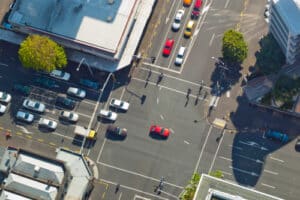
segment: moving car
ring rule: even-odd
[[[23,104],[22,104],[24,108],[34,111],[41,113],[43,113],[45,110],[45,105],[42,103],[38,101],[29,99],[25,99],[23,102]]]
[[[112,111],[108,110],[101,109],[103,110],[100,110],[99,115],[102,119],[103,118],[113,121],[114,121],[116,120],[118,115],[116,115],[118,114]]]
[[[29,123],[33,122],[34,118],[34,115],[30,113],[25,111],[21,111],[19,110],[16,115],[16,118],[21,121],[24,121]]]
[[[202,0],[196,0],[194,6],[193,10],[191,15],[192,19],[197,19],[200,15],[200,9],[202,5]]]
[[[170,39],[168,38],[165,43],[165,45],[163,49],[163,53],[162,51],[163,56],[169,56],[173,47],[174,43],[174,39]]]
[[[286,143],[289,139],[287,134],[276,131],[271,130],[267,130],[265,134],[265,137],[275,140],[279,141],[283,143]]]
[[[11,95],[5,92],[0,91],[0,102],[7,103],[9,103],[11,100]]]
[[[76,105],[76,101],[67,97],[59,96],[56,99],[56,105],[60,107],[65,107],[63,108],[72,109],[70,110],[74,109],[75,105]]]
[[[160,126],[156,125],[152,125],[150,128],[150,134],[157,135],[162,137],[165,138],[169,137],[170,133],[170,130],[166,128],[164,128]]]
[[[55,122],[55,121],[44,118],[40,118],[38,125],[41,127],[46,128],[51,130],[55,130],[57,126],[57,122]]]
[[[85,98],[86,94],[86,91],[85,90],[73,87],[69,87],[67,91],[67,94],[75,97],[82,98],[82,99]]]
[[[108,133],[116,136],[125,137],[127,136],[127,129],[118,127],[119,126],[110,125],[107,127],[107,131]]]
[[[174,31],[178,31],[180,28],[182,18],[184,14],[184,10],[180,9],[181,10],[178,10],[175,16],[174,22],[173,22],[172,26],[172,30]]]
[[[86,87],[91,88],[97,90],[100,88],[100,84],[97,82],[86,79],[80,79],[80,84]]]
[[[112,107],[126,111],[129,109],[130,104],[127,102],[121,100],[115,99],[113,98],[112,100],[111,98],[110,105]]]
[[[191,5],[192,1],[193,0],[183,0],[183,5],[186,6],[186,7]]]
[[[186,28],[184,32],[184,37],[189,38],[191,37],[194,29],[195,22],[193,20],[189,20],[189,22],[187,24]]]
[[[184,58],[184,54],[185,54],[186,47],[181,46],[179,49],[178,53],[175,59],[175,65],[176,65],[180,66],[183,62]]]
[[[0,105],[0,114],[4,114],[6,110],[7,107],[1,104]]]
[[[60,118],[66,120],[70,122],[74,122],[74,123],[78,121],[79,117],[77,113],[68,111],[61,111],[60,116]]]
[[[50,76],[61,80],[69,81],[70,77],[71,77],[70,73],[65,72],[60,70],[53,70],[50,74]]]

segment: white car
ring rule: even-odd
[[[113,98],[112,100],[111,98],[110,105],[111,106],[115,108],[121,109],[125,111],[127,111],[129,108],[130,103],[129,105],[129,103],[121,100],[115,99]]]
[[[0,91],[0,101],[5,103],[9,103],[11,100],[11,95],[5,92]]]
[[[25,99],[23,102],[23,104],[22,104],[24,108],[34,111],[42,113],[45,111],[45,105],[42,103],[41,102],[29,99]]]
[[[177,11],[173,24],[172,23],[172,28],[174,31],[178,31],[180,27],[182,18],[184,14],[184,10],[181,9]]]
[[[175,59],[175,65],[179,65],[179,66],[183,63],[185,51],[186,49],[186,47],[181,46]]]
[[[0,114],[4,114],[6,110],[6,106],[5,106],[1,104],[0,105]]]
[[[19,120],[24,121],[29,123],[33,122],[34,118],[34,115],[28,112],[24,111],[18,111],[16,115],[16,118]]]
[[[39,123],[38,123],[40,127],[43,127],[48,129],[55,130],[57,126],[57,122],[55,122],[55,121],[44,118],[40,118]]]
[[[67,91],[67,94],[73,96],[80,98],[85,98],[86,94],[86,91],[85,90],[73,87],[69,87]]]
[[[77,122],[79,118],[78,114],[77,114],[73,112],[67,111],[63,111],[60,113],[60,117],[65,120],[67,120],[71,122]]]
[[[69,80],[71,76],[70,73],[64,72],[60,70],[53,70],[50,74],[50,76],[55,78],[67,81]]]
[[[118,115],[116,115],[118,114],[112,111],[108,110],[101,109],[103,110],[100,110],[99,115],[101,117],[109,120],[114,121],[116,120]]]

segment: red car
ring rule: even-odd
[[[195,5],[194,3],[194,7],[192,13],[192,17],[191,15],[192,19],[197,19],[200,15],[200,9],[202,5],[202,0],[196,0]]]
[[[166,138],[170,135],[170,130],[166,128],[164,128],[160,126],[156,125],[152,125],[150,128],[150,134],[156,135]]]
[[[164,56],[169,56],[171,52],[172,48],[174,44],[174,39],[167,39],[165,43],[165,45],[163,49],[163,52],[162,52]]]

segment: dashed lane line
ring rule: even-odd
[[[271,156],[270,159],[283,163],[285,162],[282,160]]]
[[[265,168],[264,172],[274,175],[278,175],[280,173],[276,172],[270,170],[266,170]]]
[[[266,187],[273,188],[271,189],[276,189],[276,187],[268,184],[262,183],[260,184]]]

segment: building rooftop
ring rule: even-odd
[[[3,190],[0,196],[0,200],[31,200],[33,199],[29,198],[13,193],[5,190]]]
[[[66,1],[62,0],[21,0],[23,1],[17,1],[9,20],[19,24],[30,26],[47,32],[52,33],[96,47],[115,54],[122,45],[121,42],[124,38],[126,29],[130,29],[127,26],[134,8],[137,0],[70,0]]]
[[[212,177],[208,175],[202,173],[201,178],[194,197],[194,200],[211,200],[215,199],[230,200],[283,200],[265,193],[260,192],[251,188],[244,187],[228,181],[223,180],[223,179]]]
[[[274,3],[277,9],[279,10],[282,17],[285,22],[289,28],[289,31],[290,29],[292,35],[299,35],[300,33],[300,25],[299,21],[300,17],[300,0],[273,0]]]

